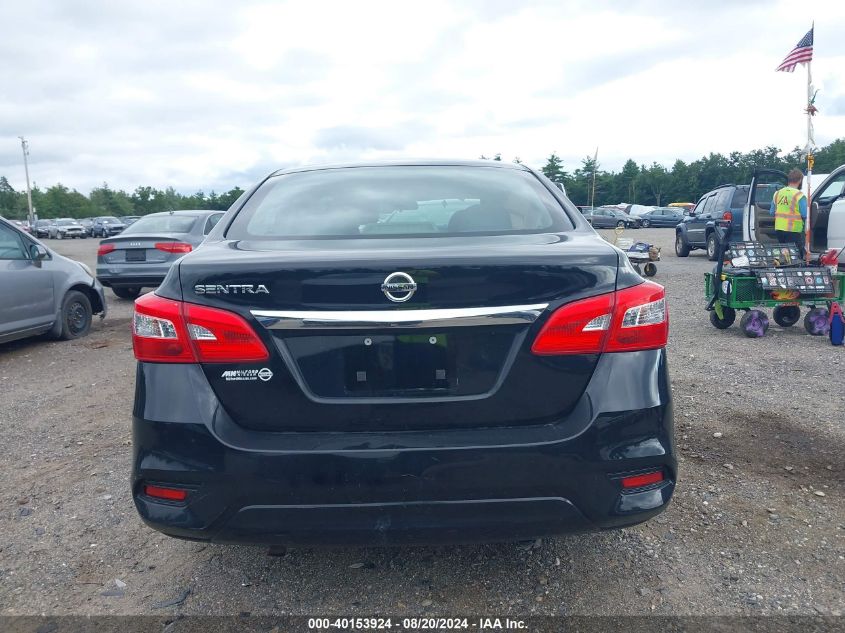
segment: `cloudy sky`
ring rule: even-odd
[[[601,164],[617,170],[628,156],[642,163],[695,159],[705,154],[774,145],[786,149],[805,143],[806,72],[774,73],[774,68],[816,20],[814,82],[819,92],[815,139],[821,145],[845,134],[845,1],[713,1],[706,3],[636,0],[627,3],[591,1],[465,0],[305,2],[80,1],[0,0],[0,171],[17,189],[24,186],[19,134],[31,141],[31,178],[44,187],[59,181],[84,192],[102,182],[131,191],[138,185],[173,186],[184,192],[246,186],[273,169],[294,164],[393,156],[474,158],[499,152],[539,167],[554,150],[571,170],[598,146]]]

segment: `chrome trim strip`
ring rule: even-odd
[[[532,305],[503,306],[476,308],[439,309],[344,311],[291,311],[251,310],[252,315],[267,329],[348,329],[452,327],[526,324],[533,323],[548,306],[548,304],[534,304]]]

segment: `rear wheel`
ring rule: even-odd
[[[827,308],[813,308],[805,315],[804,322],[805,331],[814,336],[822,336],[827,335],[829,331],[828,312]]]
[[[92,310],[90,302],[87,296],[81,292],[72,290],[67,293],[63,301],[60,315],[62,328],[59,337],[65,340],[78,338],[86,335],[90,330],[92,319]]]
[[[740,328],[747,337],[752,338],[764,337],[769,326],[769,320],[766,314],[759,310],[749,310],[742,318],[740,322]]]
[[[619,220],[616,224],[616,227],[620,227],[623,228],[625,227],[625,223],[623,220]]]
[[[790,327],[796,324],[800,318],[800,308],[797,306],[776,306],[773,311],[773,319],[780,327]]]
[[[657,270],[656,264],[652,263],[653,262],[649,262],[644,265],[644,273],[646,277],[652,277],[656,274]]]
[[[706,248],[709,261],[716,261],[718,254],[717,241],[715,232],[711,232],[707,237],[707,241]]]
[[[712,325],[718,329],[727,329],[735,322],[736,312],[733,308],[727,307],[722,307],[723,318],[720,319],[715,310],[710,312],[710,321]]]
[[[56,239],[60,239],[59,240],[63,239],[63,234],[61,232],[57,232],[56,235]]]
[[[677,257],[687,257],[690,252],[690,248],[684,239],[681,233],[676,233],[675,250]]]
[[[643,219],[642,222],[642,227],[644,228],[648,228],[650,225],[650,221],[647,219]]]
[[[141,291],[141,287],[113,287],[112,290],[114,294],[118,297],[122,299],[134,300],[140,295]]]

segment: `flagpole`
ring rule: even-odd
[[[812,182],[812,170],[814,165],[813,146],[812,103],[812,84],[811,61],[807,61],[807,144],[806,148],[807,158],[807,211],[805,223],[805,260],[808,265],[810,261],[811,237],[811,221],[812,199],[811,180]]]

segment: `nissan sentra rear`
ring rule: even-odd
[[[274,173],[242,197],[214,228],[202,246],[175,263],[159,289],[136,300],[132,339],[138,364],[134,416],[133,496],[141,517],[154,528],[176,537],[220,542],[270,544],[386,544],[516,540],[560,533],[622,527],[646,520],[666,508],[677,480],[666,355],[668,316],[663,287],[638,277],[623,254],[598,236],[561,192],[541,175],[521,165],[428,162],[293,169]]]

